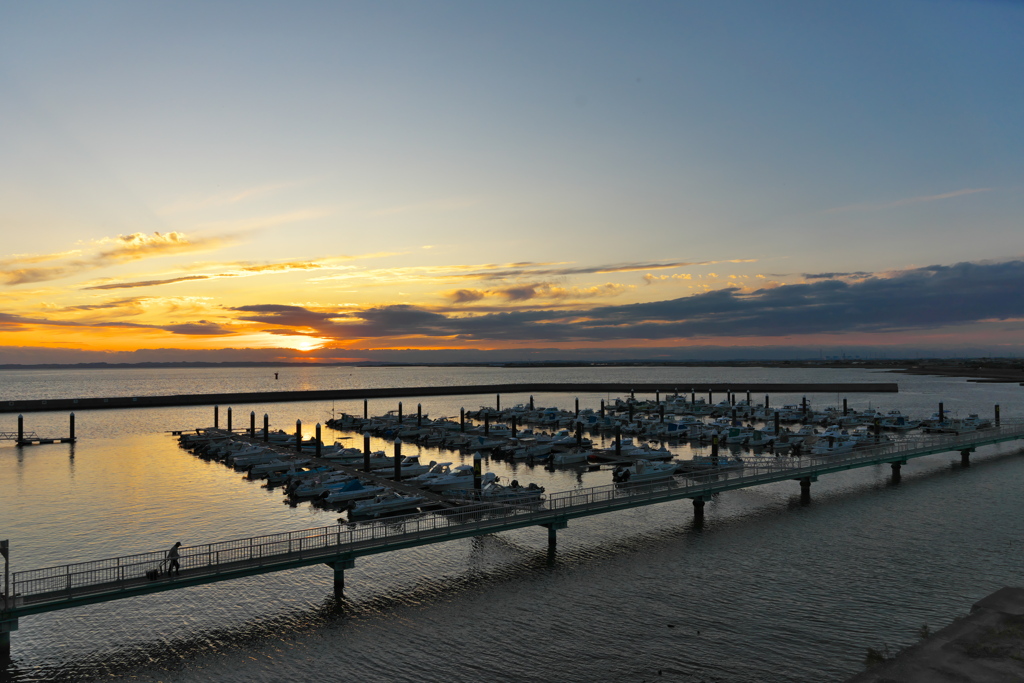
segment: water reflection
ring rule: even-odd
[[[858,670],[864,645],[908,643],[919,623],[943,624],[991,589],[1015,580],[1024,557],[1016,535],[1016,495],[1024,481],[1017,449],[980,452],[971,471],[947,454],[912,462],[903,468],[901,486],[893,486],[885,466],[828,476],[813,484],[813,503],[802,506],[796,481],[724,494],[707,503],[703,527],[694,528],[691,503],[681,501],[573,521],[550,549],[543,528],[531,528],[360,559],[346,574],[346,597],[334,599],[331,570],[319,566],[24,619],[14,638],[14,664],[2,675],[23,680],[58,680],[112,677],[145,680],[258,680],[359,678],[371,660],[381,675],[400,681],[447,642],[501,643],[502,652],[525,653],[515,671],[527,680],[640,679],[635,653],[642,648],[645,661],[692,677],[737,681],[838,680]],[[163,547],[183,536],[202,542],[334,523],[337,511],[281,504],[283,493],[179,450],[163,429],[210,423],[206,407],[79,414],[80,442],[65,453],[61,447],[0,448],[0,485],[6,494],[0,500],[0,536],[16,539],[21,569]],[[609,474],[584,468],[546,468],[488,458],[487,468],[561,491],[604,484]],[[300,418],[308,425],[331,412],[330,401],[260,406],[285,427]],[[479,673],[479,652],[448,648],[437,675],[455,681]],[[924,413],[953,385],[943,378],[936,389],[883,397],[886,404]],[[1013,404],[981,387],[957,383],[964,405]],[[431,413],[454,415],[473,398],[424,399]],[[423,449],[424,457],[466,462],[466,455]],[[678,455],[708,451],[706,446],[677,443],[668,446]],[[538,404],[566,404],[565,397],[541,396]],[[65,416],[40,415],[37,422],[62,424]],[[604,395],[583,396],[580,404],[595,406]],[[337,404],[336,409],[361,413],[362,407]],[[564,665],[566,651],[575,653],[573,666]]]

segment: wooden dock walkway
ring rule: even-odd
[[[0,618],[0,647],[10,647],[10,632],[17,629],[19,618],[23,616],[315,564],[328,564],[334,568],[336,590],[342,590],[344,570],[352,567],[356,558],[390,551],[531,526],[547,527],[549,543],[554,543],[557,530],[566,528],[570,519],[683,499],[693,500],[695,520],[702,520],[704,503],[719,493],[775,482],[798,480],[802,493],[809,495],[810,484],[826,474],[889,463],[898,479],[900,466],[910,459],[945,452],[959,452],[964,465],[969,464],[970,453],[979,447],[1024,439],[1024,420],[1004,421],[997,427],[956,435],[928,435],[831,456],[760,458],[737,470],[726,470],[643,485],[610,485],[550,494],[539,505],[495,504],[392,517],[385,520],[342,524],[180,548],[181,576],[146,579],[146,572],[161,565],[166,554],[162,551],[14,572]]]

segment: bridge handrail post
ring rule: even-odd
[[[121,590],[124,590],[124,574],[123,567],[121,563],[121,557],[117,557],[118,580]]]
[[[254,550],[254,538],[250,537],[249,540],[249,560],[251,561],[253,560]]]
[[[220,574],[220,550],[216,550],[215,552],[216,556],[215,567],[215,572],[216,574]]]

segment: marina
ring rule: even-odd
[[[1006,437],[1017,424],[1020,415],[1009,394],[989,394],[981,402],[975,398],[968,403],[947,397],[944,411],[949,419],[966,419],[972,411],[986,415],[993,425],[965,434],[925,433],[920,426],[910,431],[883,428],[881,449],[909,448],[911,442],[923,443],[944,440],[938,447],[946,450],[931,455],[883,460],[890,456],[882,452],[876,460],[862,465],[848,458],[869,456],[874,447],[859,447],[851,452],[818,457],[805,450],[799,457],[790,452],[775,455],[767,448],[739,444],[720,444],[718,470],[700,472],[701,457],[710,465],[712,444],[697,438],[664,437],[664,441],[652,441],[648,435],[621,436],[622,444],[650,443],[656,451],[659,443],[666,445],[677,463],[692,463],[667,481],[623,485],[612,481],[615,468],[635,460],[615,457],[615,428],[584,430],[584,437],[592,441],[591,452],[607,453],[607,461],[589,459],[569,465],[554,465],[553,455],[572,452],[572,449],[548,454],[552,463],[536,457],[520,459],[499,449],[486,452],[481,460],[482,472],[495,472],[503,485],[517,478],[525,486],[533,481],[545,489],[539,506],[508,506],[499,501],[486,501],[483,508],[472,508],[473,496],[461,501],[453,490],[433,492],[454,505],[445,508],[429,506],[419,512],[382,515],[379,519],[347,519],[346,500],[336,505],[308,504],[303,497],[296,506],[287,494],[288,484],[282,479],[271,482],[270,476],[280,474],[267,470],[258,474],[243,469],[244,477],[239,481],[237,471],[214,460],[187,455],[178,444],[178,439],[163,433],[168,425],[210,424],[211,408],[171,416],[143,428],[139,421],[125,423],[138,426],[138,436],[119,436],[117,441],[95,441],[96,420],[112,425],[104,416],[115,412],[89,412],[86,418],[79,416],[79,431],[88,424],[85,440],[80,433],[77,445],[49,446],[31,454],[27,450],[18,467],[26,469],[26,482],[38,480],[32,473],[44,466],[53,469],[55,456],[73,447],[73,458],[67,461],[83,484],[91,478],[89,472],[109,456],[101,455],[92,444],[104,444],[111,454],[121,452],[130,458],[139,458],[143,453],[154,453],[149,477],[156,477],[151,486],[159,486],[159,470],[186,467],[196,482],[209,481],[214,486],[205,493],[206,485],[188,490],[160,489],[162,502],[146,517],[156,523],[118,532],[122,539],[116,546],[104,541],[104,547],[124,547],[125,553],[104,553],[99,544],[80,548],[48,544],[53,550],[47,554],[55,561],[30,562],[30,556],[45,558],[47,555],[28,547],[14,532],[6,535],[12,536],[12,571],[20,581],[32,567],[63,568],[62,596],[52,604],[64,603],[64,607],[53,611],[42,600],[32,605],[33,612],[17,619],[19,629],[11,634],[12,662],[23,668],[31,652],[44,653],[59,623],[87,618],[90,633],[119,632],[117,624],[104,619],[104,613],[122,613],[126,609],[170,635],[163,618],[155,615],[169,611],[176,614],[179,606],[207,624],[205,630],[239,622],[232,617],[218,617],[199,606],[217,595],[219,600],[243,600],[242,595],[259,596],[260,603],[277,613],[293,594],[326,595],[342,624],[353,619],[362,624],[367,596],[412,590],[391,587],[401,585],[403,575],[418,585],[424,581],[433,586],[431,575],[436,575],[439,581],[435,589],[448,596],[443,577],[459,576],[468,571],[472,577],[479,571],[471,558],[482,552],[488,563],[497,562],[493,570],[521,591],[529,591],[529,582],[538,582],[537,587],[547,585],[546,575],[557,580],[568,566],[584,572],[594,561],[585,559],[595,552],[614,554],[608,557],[613,562],[641,563],[637,569],[651,561],[644,556],[651,550],[629,560],[637,550],[629,539],[658,538],[665,534],[689,539],[680,550],[704,538],[702,545],[720,536],[752,533],[792,536],[814,517],[828,518],[851,506],[860,508],[857,502],[874,500],[881,491],[891,491],[886,497],[898,496],[917,500],[919,488],[923,495],[946,478],[933,478],[946,468],[942,453],[952,453],[956,465],[952,472],[964,472],[957,487],[969,495],[976,485],[971,482],[987,480],[988,472],[1002,471],[1017,460],[992,459],[991,449],[1003,448],[994,441],[985,446],[984,437],[999,434]],[[362,401],[333,406],[331,403],[297,405],[300,410],[289,413],[285,406],[268,405],[274,428],[269,433],[281,440],[273,449],[281,459],[295,458],[295,462],[308,461],[297,469],[317,469],[311,416],[326,416],[326,420],[363,415]],[[420,427],[431,421],[449,419],[454,424],[448,431],[458,434],[460,403],[467,407],[467,436],[476,436],[474,430],[482,432],[486,421],[491,432],[488,438],[511,441],[511,425],[488,413],[497,408],[494,394],[442,402],[437,399],[424,400]],[[463,468],[472,471],[474,451],[450,447],[430,439],[429,430],[421,435],[408,434],[401,437],[402,460],[417,455],[420,465],[448,462],[448,471]],[[873,427],[869,409],[878,405],[883,418],[898,405],[906,416],[929,417],[943,400],[943,394],[932,391],[924,395],[932,397],[926,404],[912,397],[922,392],[912,388],[909,397],[898,402],[888,399],[877,405],[876,399],[850,401],[847,416],[852,421],[843,428],[852,433],[863,419]],[[186,531],[179,521],[171,529],[155,514],[159,509],[184,510],[197,504],[184,502],[196,500],[196,496],[228,496],[215,505],[223,510],[237,510],[233,515],[221,512],[210,518],[217,520],[206,532],[206,542],[197,528]],[[82,569],[98,561],[95,558],[108,558],[106,564],[121,565],[118,586],[105,596],[97,582],[86,588],[88,572],[73,571],[72,589],[76,591],[78,578],[89,595],[75,594],[70,601],[67,594],[67,567],[81,565]],[[138,550],[169,545],[181,535],[184,546],[181,550],[181,576],[160,576],[155,581],[144,577],[147,570],[163,561],[164,551],[141,553]],[[829,406],[842,413],[842,396],[808,396],[808,418],[811,428],[824,435],[827,424],[818,424],[817,413],[826,414]],[[322,451],[329,451],[333,442],[361,451],[359,447],[364,433],[359,428],[323,429]],[[88,642],[69,632],[58,637],[88,660],[90,650],[108,661],[117,660],[110,647],[91,639]],[[350,464],[346,475],[363,480],[363,486],[393,487],[393,471],[364,473],[361,460]],[[525,414],[516,418],[516,432],[532,430],[534,435],[553,435],[566,430],[574,443],[577,431],[571,425],[528,425]],[[573,396],[535,395],[536,407],[566,405],[568,408],[559,409],[559,421],[577,417]],[[579,396],[580,416],[600,415],[601,401],[611,417],[616,396]],[[636,394],[632,421],[634,427],[638,418],[643,425],[661,424],[658,409],[640,411],[641,403],[654,404],[655,395]],[[251,422],[248,406],[233,406],[233,438],[238,441],[253,440],[248,426]],[[784,517],[762,517],[737,512],[750,505],[750,495],[774,501],[768,509],[779,508]],[[684,562],[683,566],[703,567],[697,571],[708,571],[707,562],[715,562],[716,554],[709,548],[682,556],[672,562]],[[382,451],[393,458],[395,434],[370,433],[371,451],[376,459]],[[836,499],[837,491],[845,491],[850,484],[865,478],[855,473],[865,473],[868,481],[879,481],[884,467],[885,489],[855,487]],[[729,408],[721,416],[701,415],[698,421],[710,426],[723,417],[732,422],[732,396],[715,396],[715,405],[729,399]],[[836,529],[814,537],[844,539],[852,547],[858,546],[857,531]],[[232,548],[254,546],[253,560],[262,561],[262,566],[232,564],[232,562],[250,558],[232,555]],[[802,414],[802,395],[771,395],[771,406],[797,406]],[[104,468],[107,489],[115,496],[123,466]],[[797,557],[816,558],[813,548],[791,538],[786,554],[795,553]],[[517,405],[528,407],[529,396],[501,396],[502,410],[512,410]],[[397,416],[397,404],[372,402],[370,416],[384,417],[389,411]],[[353,537],[352,543],[334,543],[328,537],[335,529],[376,538]],[[417,396],[403,416],[407,428],[417,427]],[[220,670],[212,662],[196,673],[199,678],[211,675],[226,676],[230,681],[232,673]],[[67,417],[42,415],[32,423],[47,430]],[[629,394],[619,397],[625,409],[613,411],[624,427],[629,422]],[[976,439],[975,451],[968,454],[968,462],[983,466],[963,468],[961,450],[971,449],[964,439]],[[296,433],[287,425],[298,418],[304,423],[300,441],[304,446],[302,453],[296,447]],[[758,573],[763,574],[770,566],[762,564],[776,553],[765,546],[757,553],[762,559]],[[702,614],[699,629],[716,629],[717,616]],[[486,589],[488,596],[509,608],[498,585]],[[835,471],[801,471],[797,467],[832,463]],[[529,570],[513,557],[535,557],[540,564]],[[432,493],[428,488],[402,489],[402,493],[427,497]],[[801,667],[814,667],[799,651],[787,649],[789,656],[804,662]],[[772,427],[773,420],[742,419],[743,425],[753,422],[758,427]],[[227,407],[219,407],[220,431],[226,433]],[[802,422],[782,422],[783,429],[798,433]],[[998,428],[994,426],[994,405],[1002,405],[1002,416]],[[578,609],[599,599],[596,594],[571,608],[563,604],[564,609]],[[290,671],[292,657],[276,658],[278,666]],[[456,600],[473,600],[478,590],[471,587]],[[731,470],[726,466],[732,457],[743,461],[743,467]],[[711,572],[733,575],[733,569],[721,564]],[[263,623],[258,610],[245,620],[253,624]],[[589,579],[594,589],[605,581],[596,574]],[[738,659],[727,666],[734,673],[742,669]],[[59,556],[70,551],[72,564],[62,563]],[[666,414],[666,423],[687,422],[684,415],[673,420]],[[711,650],[725,653],[730,651],[724,642]],[[88,665],[97,671],[108,670],[109,664]],[[256,428],[256,444],[262,444],[261,425]],[[816,675],[797,676],[791,680],[814,680]],[[778,576],[772,580],[786,587],[788,579]],[[735,395],[737,405],[746,400],[745,392]],[[260,534],[260,528],[272,531],[282,528],[294,530]],[[956,514],[968,521],[972,515],[960,510]],[[665,557],[650,566],[667,567]],[[622,590],[622,576],[610,579]],[[604,574],[604,559],[593,570]],[[816,479],[805,486],[801,474]],[[805,510],[813,516],[794,515],[795,510]],[[719,606],[722,616],[730,613],[730,607]],[[402,487],[410,486],[412,478],[402,478]],[[809,579],[801,570],[797,575],[806,583]],[[344,638],[359,638],[355,630]],[[382,479],[369,482],[365,474]],[[203,510],[211,508],[209,503],[199,503]],[[500,560],[514,547],[513,556]],[[758,680],[758,675],[746,676],[746,680]],[[195,435],[195,428],[180,430]],[[325,554],[333,566],[325,567]],[[652,551],[661,556],[669,549]],[[153,538],[170,538],[165,544]],[[856,623],[860,617],[845,615]],[[989,484],[977,484],[986,492]],[[1002,442],[1013,448],[1014,440]],[[359,646],[373,650],[368,642]],[[735,563],[742,555],[730,556]],[[199,428],[213,433],[213,427]],[[141,674],[143,680],[149,680],[149,674]],[[554,544],[543,542],[546,535]],[[548,417],[556,413],[546,408]],[[131,665],[137,676],[141,670]],[[761,476],[761,483],[750,483]],[[382,468],[375,462],[372,470]],[[515,514],[509,514],[507,508],[512,507]],[[95,521],[87,527],[98,528]],[[290,539],[291,554],[286,550]],[[213,556],[213,563],[203,564]],[[613,549],[625,542],[619,551]],[[370,545],[357,545],[372,540]],[[25,599],[22,609],[29,607]],[[41,600],[42,592],[34,600]]]
[[[544,489],[531,484],[532,495],[514,483],[506,495],[494,495],[497,476],[480,474],[481,454],[474,454],[473,487],[442,496],[403,482],[402,466],[417,460],[401,457],[401,409],[382,418],[342,418],[360,429],[384,422],[378,429],[395,435],[392,479],[385,477],[386,469],[370,470],[369,432],[365,433],[362,471],[331,461],[323,445],[319,423],[313,441],[304,441],[300,421],[294,436],[294,451],[284,445],[289,436],[281,431],[272,435],[267,425],[258,436],[253,418],[247,437],[215,427],[180,436],[183,446],[199,446],[205,454],[218,445],[234,451],[233,464],[253,470],[265,461],[273,464],[258,471],[267,474],[309,466],[344,474],[348,481],[375,485],[371,496],[346,499],[348,516],[335,526],[180,548],[181,567],[173,574],[167,568],[165,552],[147,553],[19,572],[5,578],[4,608],[0,615],[0,656],[10,658],[11,634],[24,616],[317,564],[333,568],[335,596],[343,599],[346,570],[354,567],[355,558],[533,526],[547,528],[549,547],[555,548],[558,530],[567,529],[572,519],[683,499],[692,500],[694,525],[703,524],[705,504],[724,492],[784,481],[798,481],[802,501],[809,504],[811,484],[823,475],[888,463],[895,483],[901,479],[901,468],[912,459],[952,451],[960,453],[962,467],[970,466],[970,454],[981,447],[1024,439],[1024,420],[1001,421],[997,405],[995,424],[972,413],[973,424],[946,421],[942,405],[932,420],[915,422],[931,426],[930,432],[881,442],[881,419],[874,410],[868,414],[832,409],[817,416],[804,398],[800,406],[790,406],[791,422],[800,419],[807,425],[820,421],[874,422],[875,430],[864,442],[836,451],[834,441],[847,433],[837,426],[825,432],[826,450],[811,449],[808,457],[756,457],[731,460],[720,452],[719,431],[711,435],[711,453],[701,465],[677,468],[685,463],[654,462],[634,456],[632,465],[618,464],[613,471],[613,485],[543,495]],[[714,415],[716,410],[707,402],[673,396],[640,405],[632,395],[627,399],[615,399],[611,413],[626,416],[614,424],[616,458],[622,458],[622,423],[644,425],[641,410],[664,421],[667,405],[677,402],[679,413]],[[482,408],[474,414],[484,419],[483,435],[490,435],[490,417],[508,420],[511,427],[494,427],[515,438],[517,418],[525,423],[546,421],[565,410],[536,408],[532,405],[513,407],[511,416],[496,408]],[[730,395],[717,409],[732,414],[731,424],[738,424],[737,411],[743,408],[747,418],[768,418],[767,405],[755,406]],[[574,414],[577,446],[581,442],[584,423],[577,404]],[[415,422],[420,435],[429,435],[420,406]],[[390,518],[382,523],[363,520],[411,511],[418,514]],[[691,426],[701,425],[692,438],[701,439],[708,424],[696,420]],[[443,514],[419,514],[418,508],[439,508]],[[457,427],[461,435],[467,432],[464,412]],[[903,425],[903,416],[894,412],[891,425]],[[782,411],[773,412],[777,435]],[[409,473],[408,478],[422,474],[426,469]],[[313,450],[313,458],[303,457],[306,450]]]

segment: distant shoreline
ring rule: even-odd
[[[0,370],[55,370],[195,368],[233,368],[252,367],[275,368],[393,368],[416,367],[483,367],[516,369],[529,368],[660,367],[754,367],[784,369],[874,369],[897,373],[970,378],[974,381],[998,383],[1024,383],[1024,359],[983,358],[977,359],[822,360],[771,361],[758,360],[712,361],[578,361],[440,362],[301,362],[201,362],[193,361],[171,362],[47,364],[0,364]]]

